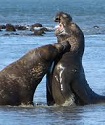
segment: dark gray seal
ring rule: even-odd
[[[0,105],[22,105],[20,104],[29,105],[33,105],[33,99],[34,93],[38,84],[40,83],[44,75],[47,73],[48,69],[53,61],[60,55],[61,55],[65,52],[71,47],[67,41],[65,44],[57,44],[51,45],[51,44],[40,47],[32,50],[25,55],[21,58],[15,62],[14,62],[5,68],[0,72]]]
[[[64,43],[62,42],[68,41],[71,46],[70,51],[62,55],[61,58],[57,59],[54,64],[49,71],[49,72],[47,75],[47,104],[50,105],[55,105],[53,104],[62,105],[83,105],[92,104],[101,103],[105,102],[105,96],[103,96],[99,95],[92,91],[87,82],[82,64],[82,58],[84,51],[84,35],[81,29],[72,21],[72,17],[68,14],[63,12],[59,12],[56,16],[55,18],[55,22],[59,22],[59,26],[57,27],[56,32],[55,31],[59,43]]]

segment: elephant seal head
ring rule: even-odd
[[[60,35],[68,35],[68,31],[67,33],[66,28],[67,30],[66,26],[70,24],[71,21],[72,23],[72,18],[69,14],[62,12],[60,12],[56,14],[54,21],[59,23],[57,27],[56,25],[56,29],[55,33],[57,36]]]

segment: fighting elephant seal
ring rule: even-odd
[[[55,22],[59,22],[59,26],[57,28],[55,33],[57,37],[59,43],[64,43],[62,42],[68,41],[71,46],[70,51],[64,54],[63,55],[63,56],[55,61],[55,63],[47,75],[47,104],[50,105],[55,105],[53,104],[62,105],[81,105],[92,104],[101,103],[105,102],[105,96],[103,96],[99,95],[92,91],[87,82],[82,64],[82,58],[84,51],[84,35],[81,29],[72,21],[72,17],[68,14],[63,12],[61,12],[57,14],[55,18]]]
[[[47,71],[54,59],[68,50],[70,46],[68,42],[64,43],[66,44],[57,44],[51,45],[51,44],[36,48],[30,51],[25,55],[21,58],[15,62],[14,62],[5,68],[0,72],[0,105],[22,105],[20,104],[29,105],[33,105],[33,99],[34,93],[38,84],[40,83],[43,77],[47,72]]]

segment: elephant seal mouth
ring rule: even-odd
[[[56,31],[57,32],[59,33],[57,34],[61,34],[65,32],[65,31],[64,27],[62,23],[60,23],[55,27]]]
[[[58,35],[67,35],[68,34],[65,30],[64,25],[61,23],[59,23],[55,28],[55,34]]]

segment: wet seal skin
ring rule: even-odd
[[[51,45],[51,44],[36,48],[30,51],[18,60],[9,65],[0,72],[0,105],[16,105],[14,106],[23,105],[33,105],[33,99],[34,93],[38,85],[41,81],[43,77],[47,72],[52,63],[57,57],[70,49],[70,46],[68,42],[62,44],[58,43]]]
[[[103,96],[99,95],[92,91],[92,90],[89,86],[85,77],[84,69],[82,65],[82,57],[84,52],[84,48],[85,44],[84,35],[82,31],[77,24],[74,23],[71,16],[69,14],[62,12],[60,12],[56,14],[55,18],[55,22],[59,23],[59,24],[56,29],[55,33],[57,37],[58,43],[63,43],[66,41],[68,41],[71,46],[69,52],[65,53],[61,58],[57,59],[56,60],[51,67],[46,77],[47,79],[46,85],[47,87],[47,104],[50,105],[59,105],[63,106],[76,105],[83,105],[92,104],[101,103],[105,102],[105,96]]]

